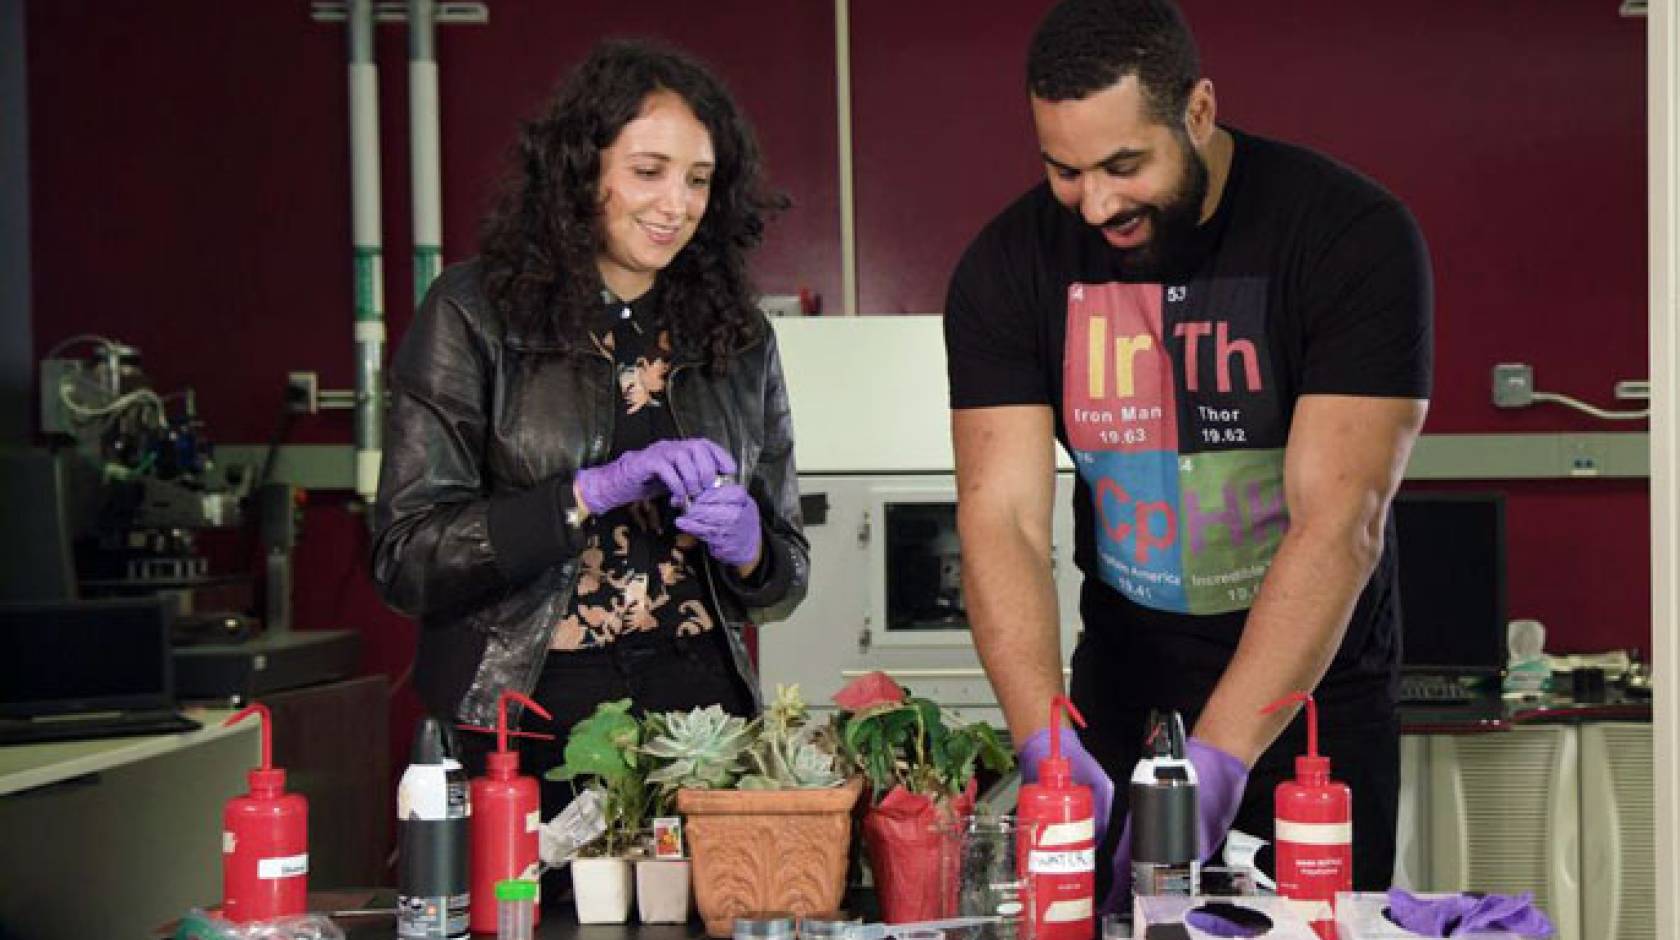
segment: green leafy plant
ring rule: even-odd
[[[1014,756],[995,729],[985,722],[963,723],[946,717],[936,703],[910,694],[882,672],[874,672],[855,680],[833,698],[841,710],[834,721],[841,759],[865,775],[871,786],[873,804],[878,805],[897,789],[937,802],[954,798],[965,790],[980,766],[1001,773],[1013,768]]]
[[[655,791],[648,787],[647,770],[639,751],[643,731],[641,722],[630,713],[631,699],[602,702],[589,717],[573,726],[566,742],[563,765],[544,774],[549,779],[583,784],[602,793],[607,830],[602,840],[590,849],[598,855],[613,856],[623,854],[636,844],[655,806]]]

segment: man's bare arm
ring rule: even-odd
[[[1269,568],[1235,654],[1209,700],[1194,732],[1197,737],[1252,765],[1294,716],[1292,708],[1265,717],[1258,715],[1260,708],[1291,691],[1313,689],[1325,674],[1343,638],[1352,610],[1380,555],[1387,506],[1397,488],[1428,407],[1426,400],[1310,395],[1299,399],[1285,455],[1284,484],[1290,527]]]
[[[958,488],[958,521],[962,547],[964,598],[978,652],[1001,704],[1013,739],[1019,743],[1046,724],[1049,699],[1063,691],[1058,608],[1050,564],[1051,516],[1055,482],[1053,414],[1049,406],[1006,406],[953,411],[953,430]]]

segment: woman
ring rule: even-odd
[[[716,704],[743,716],[757,711],[757,683],[740,636],[742,624],[784,616],[803,597],[809,556],[799,517],[790,414],[773,333],[755,304],[742,253],[760,241],[765,213],[780,206],[761,188],[758,152],[751,131],[720,83],[692,59],[646,43],[600,44],[561,88],[544,116],[522,129],[518,173],[483,227],[480,258],[442,272],[396,353],[376,520],[374,575],[387,602],[422,622],[414,681],[428,710],[464,725],[494,726],[498,695],[508,689],[530,694],[554,715],[552,723],[526,722],[527,730],[553,730],[557,741],[525,745],[527,773],[558,765],[566,731],[602,701],[630,697],[642,711]],[[470,770],[490,745],[482,735],[463,740]],[[545,819],[562,807],[566,794],[544,785]]]

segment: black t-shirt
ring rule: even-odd
[[[1215,215],[1199,226],[1163,284],[1127,281],[1102,234],[1055,200],[1047,183],[1035,187],[994,219],[967,250],[950,284],[945,324],[952,408],[1044,403],[1054,408],[1056,435],[1076,463],[1076,561],[1086,576],[1081,611],[1088,633],[1122,653],[1111,663],[1139,705],[1173,705],[1193,712],[1230,659],[1255,594],[1288,525],[1283,489],[1283,456],[1296,400],[1307,393],[1426,399],[1430,390],[1432,284],[1425,245],[1408,210],[1373,182],[1311,151],[1230,130],[1235,144],[1230,172]],[[1388,707],[1399,649],[1394,549],[1389,539],[1319,694],[1329,708]]]

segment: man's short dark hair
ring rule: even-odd
[[[1062,0],[1043,18],[1032,40],[1027,61],[1027,87],[1033,97],[1052,102],[1082,99],[1115,84],[1130,74],[1138,76],[1150,115],[1159,122],[1176,128],[1184,117],[1190,92],[1200,76],[1197,46],[1181,13],[1172,0]]]

